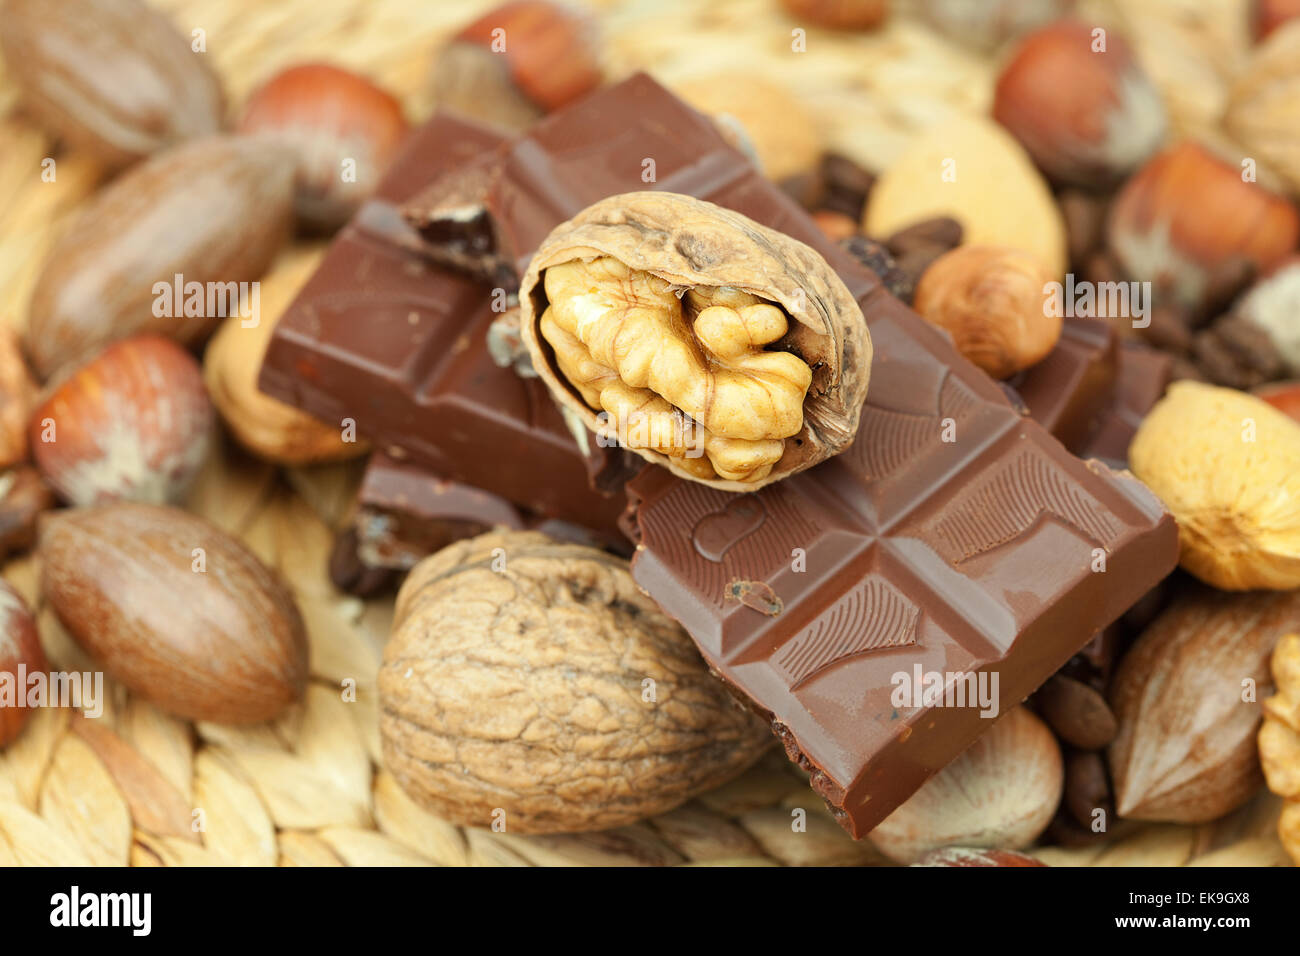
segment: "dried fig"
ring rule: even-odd
[[[867,389],[872,351],[864,317],[842,281],[813,249],[727,209],[691,197],[663,192],[640,192],[605,198],[552,231],[534,257],[521,283],[522,333],[534,366],[557,399],[607,442],[615,441],[684,477],[725,490],[751,491],[813,465],[844,450],[854,438]]]
[[[421,562],[403,584],[379,679],[384,762],[411,797],[439,816],[458,823],[522,833],[573,832],[614,827],[666,811],[738,774],[767,748],[771,738],[762,722],[733,702],[722,684],[711,677],[688,636],[634,585],[625,561],[593,548],[558,542],[538,532],[494,532],[456,543]]]

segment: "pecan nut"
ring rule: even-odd
[[[692,197],[645,191],[612,197],[592,206],[552,232],[533,259],[521,285],[522,334],[536,369],[560,404],[577,412],[589,429],[684,477],[727,490],[751,491],[839,453],[853,440],[866,394],[872,350],[864,317],[842,281],[813,249],[731,211]]]

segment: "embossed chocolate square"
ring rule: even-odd
[[[630,523],[638,544],[632,571],[639,585],[686,626],[716,673],[770,719],[789,756],[810,772],[814,788],[855,838],[864,835],[990,726],[994,718],[1017,704],[1177,564],[1177,528],[1156,498],[1136,480],[1071,456],[1050,434],[1013,408],[995,383],[961,357],[913,313],[876,284],[859,299],[877,347],[873,381],[855,443],[841,455],[753,494],[734,496],[648,468],[628,485]],[[899,675],[938,673],[948,684],[966,674],[997,675],[993,703],[898,702]]]

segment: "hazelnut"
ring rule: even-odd
[[[1262,41],[1281,26],[1296,18],[1300,18],[1300,0],[1251,0],[1249,11],[1251,33],[1256,42]]]
[[[950,217],[960,223],[964,243],[1007,246],[1036,255],[1054,279],[1065,274],[1067,263],[1065,224],[1060,209],[1042,176],[1022,146],[1001,125],[979,116],[966,116],[933,126],[919,135],[877,179],[868,198],[863,230],[870,236],[886,236],[934,217]]]
[[[54,494],[34,467],[25,464],[14,467],[0,476],[0,562],[13,554],[24,551],[34,544],[39,516],[57,505]]]
[[[195,359],[178,345],[159,336],[140,336],[115,343],[53,388],[33,414],[29,430],[34,461],[47,481],[63,499],[77,506],[118,500],[160,503],[179,500],[207,456],[214,416]]]
[[[1027,31],[1068,14],[1075,0],[918,0],[921,14],[928,22],[949,39],[978,50],[989,52]]]
[[[1237,390],[1186,381],[1174,383],[1142,422],[1129,448],[1131,471],[1157,495],[1179,523],[1182,567],[1207,583],[1224,590],[1287,589],[1300,587],[1300,425],[1265,401]]]
[[[1300,256],[1292,256],[1281,263],[1252,287],[1233,307],[1233,312],[1264,331],[1291,375],[1300,375],[1300,300]]]
[[[434,94],[438,105],[514,129],[523,129],[548,112],[559,109],[598,86],[602,80],[596,20],[587,13],[545,0],[519,0],[500,5],[463,28],[438,55],[433,76]]]
[[[19,667],[27,674],[46,671],[48,664],[38,637],[35,621],[24,600],[10,584],[0,578],[0,748],[4,748],[18,736],[29,714],[26,683],[19,683]]]
[[[872,842],[890,858],[905,864],[919,860],[932,850],[948,846],[1021,849],[1031,844],[1050,822],[1062,795],[1063,767],[1059,745],[1045,724],[1022,706],[1003,715],[992,728],[928,781],[868,835]]]
[[[42,523],[39,544],[42,594],[65,628],[116,680],[169,712],[193,720],[244,723],[271,720],[302,695],[307,682],[307,642],[301,616],[288,589],[251,551],[220,528],[177,508],[127,503],[53,513]]]
[[[1289,381],[1277,382],[1259,386],[1252,390],[1253,394],[1300,423],[1300,381],[1291,380]]]
[[[812,218],[824,235],[831,240],[837,242],[851,237],[857,234],[858,224],[857,220],[843,213],[832,210],[820,210],[812,214]]]
[[[1294,20],[1284,24],[1256,49],[1233,81],[1226,110],[1223,116],[1224,127],[1261,165],[1285,179],[1293,195],[1300,194],[1300,21]]]
[[[1129,278],[1153,282],[1155,297],[1197,310],[1208,294],[1211,276],[1217,268],[1237,256],[1249,260],[1260,271],[1268,270],[1293,252],[1300,234],[1300,217],[1292,204],[1256,183],[1243,182],[1240,169],[1215,156],[1200,144],[1186,142],[1158,154],[1129,179],[1112,205],[1108,230],[1110,249]]]
[[[757,155],[760,168],[770,179],[779,180],[817,169],[823,153],[823,138],[809,111],[801,101],[781,86],[748,72],[726,71],[692,76],[673,85],[674,93],[702,112],[740,125]]]
[[[28,453],[27,426],[31,410],[37,398],[38,388],[27,366],[17,333],[8,325],[0,325],[0,469],[8,468],[26,459]]]
[[[1054,348],[1063,328],[1063,318],[1046,307],[1044,287],[1053,280],[1033,255],[1005,247],[974,245],[958,247],[935,260],[922,275],[915,292],[914,307],[926,320],[950,332],[957,350],[996,379],[1007,377],[1042,360]]]
[[[1165,135],[1166,116],[1159,92],[1144,73],[1127,43],[1118,35],[1110,35],[1104,50],[1095,50],[1091,27],[1077,21],[1061,21],[1039,29],[1024,38],[997,80],[992,115],[1017,138],[1048,177],[1058,182],[1091,187],[1109,185],[1128,173],[1159,147]]]
[[[814,25],[830,29],[849,30],[869,29],[879,25],[889,13],[889,0],[781,0],[782,4],[790,14]]]
[[[314,229],[331,230],[345,223],[376,186],[400,147],[408,128],[400,103],[389,93],[361,75],[327,64],[311,63],[282,70],[253,93],[246,104],[238,127],[241,133],[268,137],[291,148],[296,158],[295,211],[300,221]]]
[[[533,258],[520,286],[521,330],[534,367],[555,399],[590,429],[685,478],[730,491],[750,491],[807,468],[847,447],[855,435],[870,372],[871,342],[862,311],[832,268],[813,249],[732,211],[695,198],[667,192],[646,191],[608,197],[552,230]]]

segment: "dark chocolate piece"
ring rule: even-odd
[[[398,462],[377,451],[370,457],[358,496],[354,524],[359,559],[366,565],[406,571],[425,557],[455,541],[480,534],[495,527],[538,530],[557,538],[609,550],[627,556],[631,550],[626,539],[520,509],[498,496],[470,486],[452,482],[407,463]]]
[[[1117,378],[1114,396],[1087,442],[1076,453],[1085,458],[1095,458],[1114,468],[1127,468],[1128,448],[1144,417],[1163,395],[1173,376],[1174,358],[1140,343],[1125,342],[1119,348]]]
[[[439,478],[414,466],[393,460],[380,452],[374,452],[369,462],[358,495],[358,505],[354,520],[358,556],[366,565],[408,570],[426,556],[454,542],[499,527],[522,529],[526,523],[521,511],[503,498],[473,487]]]
[[[364,598],[376,596],[395,587],[399,576],[395,570],[389,567],[367,564],[359,554],[359,541],[356,528],[348,526],[336,536],[334,546],[329,559],[329,570],[331,581],[340,590]]]
[[[1105,320],[1067,317],[1064,322],[1060,341],[1046,358],[1007,381],[1017,391],[1032,417],[1074,453],[1079,454],[1099,425],[1101,418],[1114,400],[1118,375],[1118,338],[1112,326]]]
[[[371,200],[337,236],[320,267],[278,323],[259,377],[261,390],[325,420],[355,419],[358,432],[391,458],[414,463],[446,479],[490,491],[531,512],[591,528],[610,538],[625,504],[620,494],[607,497],[592,492],[588,484],[588,460],[575,435],[590,439],[585,430],[572,431],[542,383],[495,364],[488,346],[486,332],[507,304],[500,292],[435,266],[424,257],[421,240],[389,201]],[[447,171],[449,153],[466,162],[467,150],[446,147],[463,139],[489,150],[499,142],[496,135],[462,120],[441,115],[422,128],[415,144],[437,149],[424,162],[426,180]],[[410,163],[399,160],[400,184],[383,183],[380,193],[398,201],[420,186],[407,174]]]

